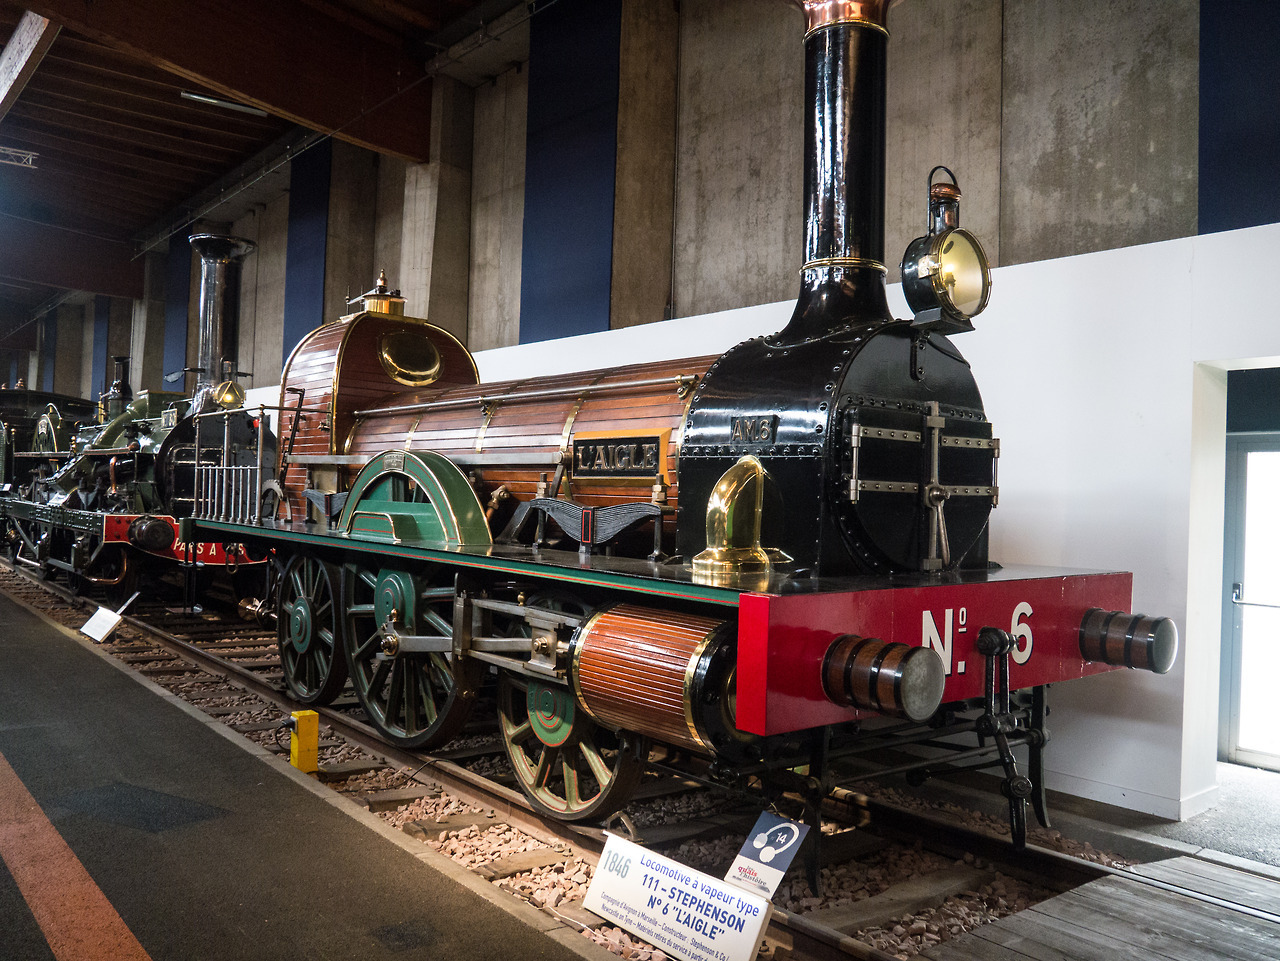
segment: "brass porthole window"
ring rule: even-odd
[[[393,331],[380,336],[378,350],[379,359],[386,373],[397,382],[408,387],[426,387],[440,378],[442,362],[440,353],[430,339],[417,332],[407,331]]]

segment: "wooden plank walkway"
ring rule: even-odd
[[[1114,876],[1095,881],[924,952],[919,956],[937,961],[1244,961],[1280,960],[1280,921],[1262,918],[1148,885],[1136,879]],[[1187,857],[1142,866],[1139,871],[1145,876],[1280,916],[1280,881]]]

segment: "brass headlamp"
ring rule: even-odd
[[[232,362],[224,361],[222,365],[223,381],[212,388],[212,397],[217,406],[225,410],[236,409],[243,406],[246,398],[246,394],[243,388],[235,381],[235,377],[240,375],[235,370]]]
[[[982,311],[987,304],[991,284],[989,263],[980,242],[974,235],[959,226],[959,203],[961,191],[954,174],[945,166],[937,166],[929,175],[928,234],[909,243],[901,264],[902,286],[907,302],[915,314],[914,327],[946,333],[956,333],[974,329],[970,319]],[[932,183],[939,170],[951,177],[951,183]]]

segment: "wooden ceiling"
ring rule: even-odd
[[[142,271],[138,240],[177,215],[211,185],[313,130],[413,161],[427,160],[431,91],[427,62],[443,49],[478,30],[521,0],[260,0],[230,5],[215,0],[0,0],[0,236],[0,317],[28,310],[64,290],[141,297]],[[202,95],[263,110],[264,115],[198,102],[182,94]],[[13,163],[25,153],[37,154],[31,167]]]

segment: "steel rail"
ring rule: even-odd
[[[600,828],[544,819],[531,808],[523,794],[474,773],[447,759],[401,749],[382,741],[374,729],[330,707],[309,707],[297,703],[255,672],[209,652],[134,615],[124,615],[121,620],[142,633],[157,646],[189,662],[194,668],[224,679],[282,710],[315,709],[335,733],[354,745],[393,764],[412,771],[409,778],[421,784],[424,773],[465,802],[495,811],[495,823],[506,823],[554,845],[556,841],[569,843],[578,855],[595,865],[604,845],[605,831]],[[894,956],[796,914],[775,908],[765,935],[805,958],[868,961],[893,961]],[[94,602],[35,577],[33,573],[0,558],[0,564],[25,578],[33,585],[79,608]],[[552,910],[554,915],[567,923],[574,920]]]
[[[867,814],[877,829],[912,843],[927,837],[926,846],[952,857],[970,853],[999,863],[1004,871],[1026,875],[1042,883],[1053,880],[1068,889],[1110,875],[1280,925],[1280,915],[1120,868],[1083,860],[1030,842],[1019,852],[1004,838],[960,825],[945,817],[903,810],[848,789],[836,787],[823,804],[823,814],[842,823],[858,823]],[[596,863],[605,838],[605,830],[542,818],[529,805],[523,794],[475,773],[444,758],[401,749],[384,742],[373,728],[330,707],[313,707],[339,736],[369,753],[410,771],[409,778],[420,784],[423,772],[465,802],[495,811],[495,817],[548,843],[567,842],[589,862]],[[198,669],[232,682],[284,711],[304,708],[253,670],[238,665],[135,616],[126,614],[121,620],[153,639],[157,646],[192,663]],[[810,958],[855,958],[859,961],[892,961],[894,956],[807,918],[775,907],[767,935]],[[32,575],[29,571],[0,558],[0,564],[27,579],[33,585],[78,607],[94,603]]]
[[[1275,913],[1141,874],[1129,868],[1116,867],[1078,858],[1029,841],[1025,849],[1019,851],[1003,838],[956,824],[949,819],[916,812],[908,812],[845,789],[837,788],[828,799],[834,813],[839,806],[865,812],[881,827],[915,838],[945,834],[960,839],[961,850],[1028,871],[1040,878],[1055,878],[1075,886],[1106,877],[1123,878],[1145,886],[1175,894],[1261,920],[1280,925],[1280,914]]]

